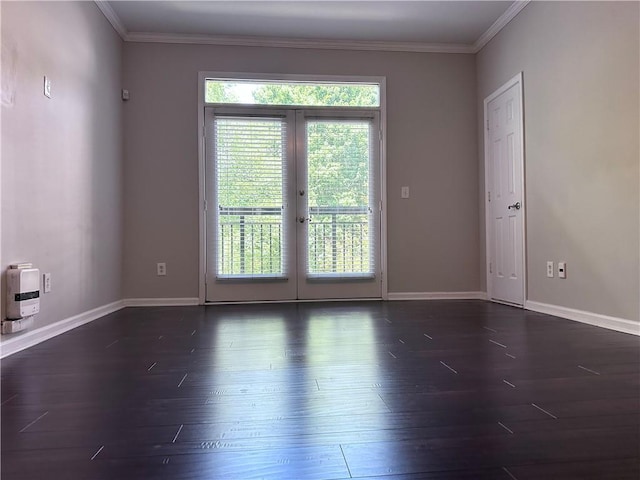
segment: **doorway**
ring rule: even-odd
[[[525,236],[524,155],[523,124],[523,101],[522,72],[509,81],[484,100],[485,178],[485,189],[487,281],[488,296],[491,300],[518,306],[524,306],[526,287]]]

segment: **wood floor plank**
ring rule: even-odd
[[[4,359],[0,367],[1,464],[3,480],[55,479],[245,479],[254,478],[303,479],[455,480],[476,479],[637,479],[640,475],[640,344],[638,337],[481,301],[414,301],[126,308]]]
[[[542,478],[560,478],[566,480],[637,480],[640,476],[640,460],[637,458],[621,458],[613,460],[572,462],[546,463],[534,465],[518,466],[508,466],[509,471],[519,480],[536,480]]]

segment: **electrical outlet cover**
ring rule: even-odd
[[[558,277],[563,279],[566,278],[566,262],[558,262]]]

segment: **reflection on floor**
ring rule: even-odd
[[[640,475],[640,345],[637,337],[482,301],[434,301],[426,302],[366,302],[193,307],[127,308],[1,361],[2,479],[229,479],[270,478],[300,480],[364,478],[409,479],[638,479]]]

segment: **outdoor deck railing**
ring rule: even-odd
[[[283,273],[282,209],[277,207],[264,208],[254,207],[219,207],[219,264],[223,275],[259,274],[263,275]],[[309,209],[308,240],[309,272],[314,273],[360,273],[367,272],[369,268],[369,207],[313,207]]]

